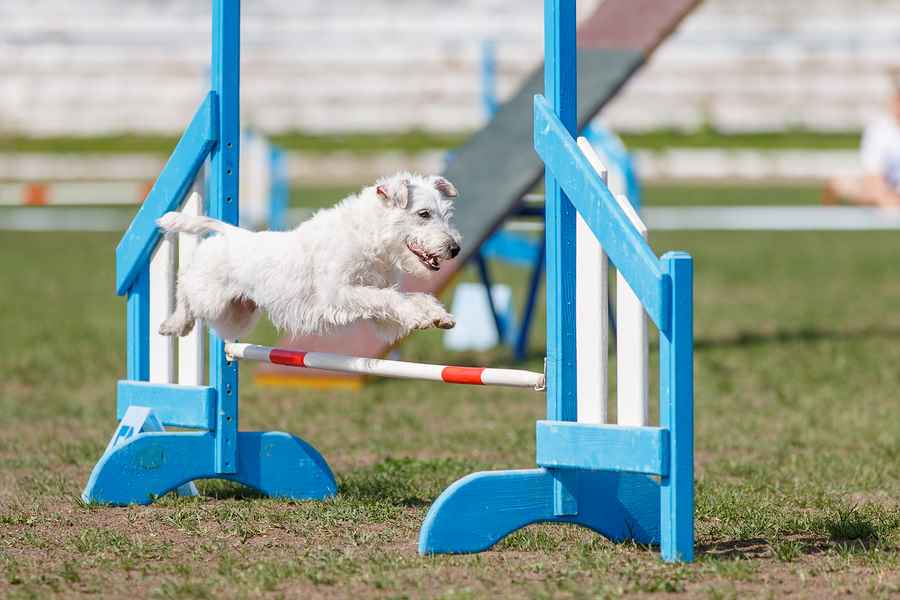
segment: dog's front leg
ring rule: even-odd
[[[359,319],[373,320],[381,336],[392,341],[408,335],[412,330],[436,327],[448,329],[455,325],[454,319],[438,301],[432,296],[420,293],[403,293],[393,288],[378,288],[362,286],[354,286],[344,290],[342,294],[343,308]]]
[[[415,329],[425,329],[433,327],[444,329],[452,329],[455,325],[455,321],[453,317],[435,297],[424,293],[409,293],[404,295],[407,299],[419,311],[420,319]]]

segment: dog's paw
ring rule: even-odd
[[[178,337],[184,337],[190,333],[194,326],[194,320],[181,320],[170,317],[161,323],[158,331],[160,335]]]
[[[437,328],[444,329],[452,329],[456,324],[454,319],[452,315],[445,312],[445,316],[442,317],[433,321],[433,326]]]
[[[455,327],[455,321],[452,315],[450,315],[437,299],[430,295],[418,293],[411,295],[411,299],[415,316],[412,325],[412,329],[425,329],[434,328],[449,329]]]

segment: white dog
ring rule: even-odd
[[[205,238],[198,246],[189,265],[179,274],[175,312],[159,327],[162,335],[183,336],[190,332],[196,319],[204,319],[224,340],[233,341],[247,334],[257,322],[261,310],[265,310],[276,327],[292,334],[324,334],[360,320],[372,321],[381,336],[392,342],[417,329],[454,327],[454,319],[433,296],[421,293],[403,293],[396,288],[402,273],[423,276],[440,270],[442,261],[456,257],[460,250],[460,235],[452,223],[452,199],[458,195],[455,187],[443,177],[399,173],[351,195],[332,208],[322,210],[290,232],[252,232],[212,218],[171,212],[158,219],[158,224],[166,233],[219,234]]]

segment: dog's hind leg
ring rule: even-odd
[[[217,318],[211,320],[209,324],[224,341],[229,342],[235,342],[251,331],[258,321],[260,314],[260,310],[254,301],[244,297],[231,299]]]
[[[195,317],[192,315],[188,301],[179,284],[176,294],[176,306],[174,312],[160,325],[159,334],[167,336],[186,336],[193,328],[195,324]]]

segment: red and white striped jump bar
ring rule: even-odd
[[[457,384],[506,386],[533,389],[541,392],[546,384],[544,374],[525,370],[448,366],[359,357],[320,352],[306,352],[298,350],[276,348],[240,343],[226,343],[225,352],[234,359],[243,359],[301,368],[310,368],[395,378],[429,380]]]

